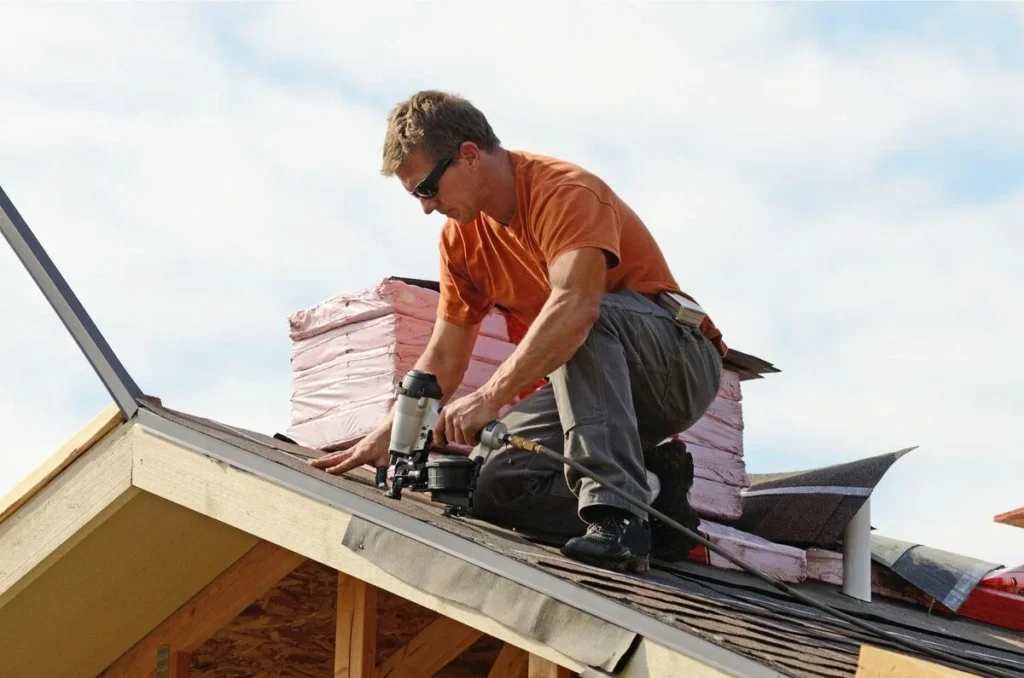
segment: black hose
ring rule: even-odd
[[[872,634],[908,649],[937,658],[953,665],[981,674],[1009,678],[1019,678],[1020,674],[1011,673],[995,668],[982,665],[902,638],[852,616],[830,607],[803,594],[782,582],[773,579],[742,560],[725,551],[713,543],[653,508],[600,478],[579,463],[532,440],[518,436],[506,434],[500,438],[503,443],[522,450],[537,453],[564,464],[598,483],[606,489],[690,538],[780,591],[801,602],[833,616]]]

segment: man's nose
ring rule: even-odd
[[[420,198],[422,209],[427,216],[437,209],[437,202],[433,199]]]

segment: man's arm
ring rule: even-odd
[[[498,369],[480,390],[494,403],[506,403],[528,386],[546,376],[569,360],[583,343],[600,314],[600,302],[606,288],[607,261],[604,250],[594,247],[586,247],[565,252],[558,256],[549,267],[551,293],[538,316],[515,351]]]
[[[415,363],[414,368],[435,374],[442,389],[443,402],[448,402],[460,384],[468,367],[477,336],[481,325],[461,326],[438,318],[425,351]],[[312,465],[334,474],[344,473],[363,464],[378,466],[386,464],[395,409],[394,404],[385,419],[374,431],[345,449],[311,460]]]

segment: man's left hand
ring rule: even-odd
[[[478,443],[477,435],[487,424],[497,419],[500,408],[478,390],[464,397],[452,401],[443,407],[434,430],[434,439],[437,444],[452,443],[474,446]]]

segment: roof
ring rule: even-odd
[[[127,423],[106,433],[93,431],[80,445],[73,441],[11,497],[5,498],[0,536],[26,552],[22,560],[0,561],[0,609],[17,594],[61,568],[53,564],[69,550],[88,544],[94,571],[63,567],[64,582],[79,579],[66,598],[36,589],[36,616],[42,632],[19,629],[50,657],[58,657],[47,638],[102,604],[83,595],[84,577],[94,584],[88,595],[113,597],[121,607],[133,604],[132,594],[159,595],[165,611],[173,611],[188,589],[220,570],[274,523],[275,534],[297,552],[320,554],[321,562],[343,562],[380,582],[385,572],[391,585],[414,597],[420,595],[411,582],[459,605],[451,613],[472,616],[502,638],[503,625],[529,626],[526,641],[565,655],[575,665],[618,669],[634,650],[637,657],[661,646],[700,663],[707,672],[746,676],[854,676],[861,648],[866,644],[887,648],[894,645],[791,599],[747,575],[690,563],[658,564],[645,576],[616,574],[567,560],[554,548],[483,522],[443,516],[440,506],[417,500],[397,502],[384,498],[367,476],[334,477],[305,463],[319,452],[264,435],[162,407],[135,384],[5,193],[0,188],[0,229],[100,377]],[[828,586],[807,582],[798,586],[801,592],[901,636],[970,659],[987,668],[1024,676],[1024,644],[1002,628],[936,615],[889,600],[864,603],[844,597]],[[125,525],[111,518],[121,507],[138,504],[132,528],[140,544],[121,545],[154,560],[146,568],[109,555],[98,538],[125,541]],[[277,488],[277,500],[305,501],[304,510],[319,513],[318,532],[295,537],[295,532],[314,532],[302,522],[285,522],[252,499]],[[192,537],[202,531],[208,542],[181,549],[151,519],[166,518],[165,498],[174,502],[176,529]],[[747,380],[775,370],[768,362],[731,350],[725,363]],[[79,656],[102,662],[102,652],[86,644],[101,638],[111,653],[118,647],[111,635],[94,624],[82,630]],[[203,461],[204,487],[195,476],[167,477],[175,471],[163,458],[184,454]],[[152,575],[159,567],[204,557],[206,565],[183,572],[192,582]],[[103,609],[125,635],[147,625]],[[259,482],[240,503],[227,487],[254,478]],[[138,430],[171,444],[134,450]],[[112,566],[132,573],[135,581],[119,580],[107,574]],[[68,525],[57,520],[60,507],[73,507]],[[46,612],[77,604],[79,616]],[[99,435],[103,441],[98,450],[79,456]],[[74,492],[82,488],[91,494],[86,502]],[[21,623],[6,607],[8,624]],[[323,512],[322,506],[344,509],[347,513]],[[626,648],[620,644],[631,632],[636,637]],[[167,584],[161,587],[144,586],[151,579]],[[210,474],[209,458],[217,464],[217,475]],[[102,429],[115,419],[93,422]],[[36,512],[50,522],[33,522]],[[152,604],[146,612],[160,618]],[[104,593],[114,585],[118,595]]]
[[[413,519],[412,532],[421,532],[419,542],[430,543],[425,537],[427,525],[461,538],[455,548],[475,545],[573,586],[558,590],[571,603],[582,603],[585,591],[622,605],[648,619],[719,646],[789,676],[852,676],[856,673],[860,648],[865,643],[906,653],[904,649],[878,639],[787,597],[747,574],[722,570],[695,563],[658,563],[644,576],[620,574],[594,568],[563,558],[554,545],[537,543],[515,532],[469,518],[445,517],[439,505],[413,499],[396,502],[385,497],[373,486],[371,474],[337,477],[309,466],[306,461],[320,452],[262,434],[234,427],[146,402],[144,408],[158,417],[281,467],[300,472],[303,476],[368,501],[386,511]],[[831,585],[808,581],[796,586],[801,592],[899,635],[991,666],[1024,673],[1024,648],[1014,643],[1016,634],[1001,628],[956,618],[931,615],[913,605],[878,598],[867,604],[843,596]],[[401,548],[387,548],[389,537],[376,526],[355,520],[350,528],[376,538],[358,542],[375,564],[400,577],[411,576],[408,553]],[[621,613],[608,620],[629,626]],[[421,568],[423,562],[412,562],[412,569]]]

